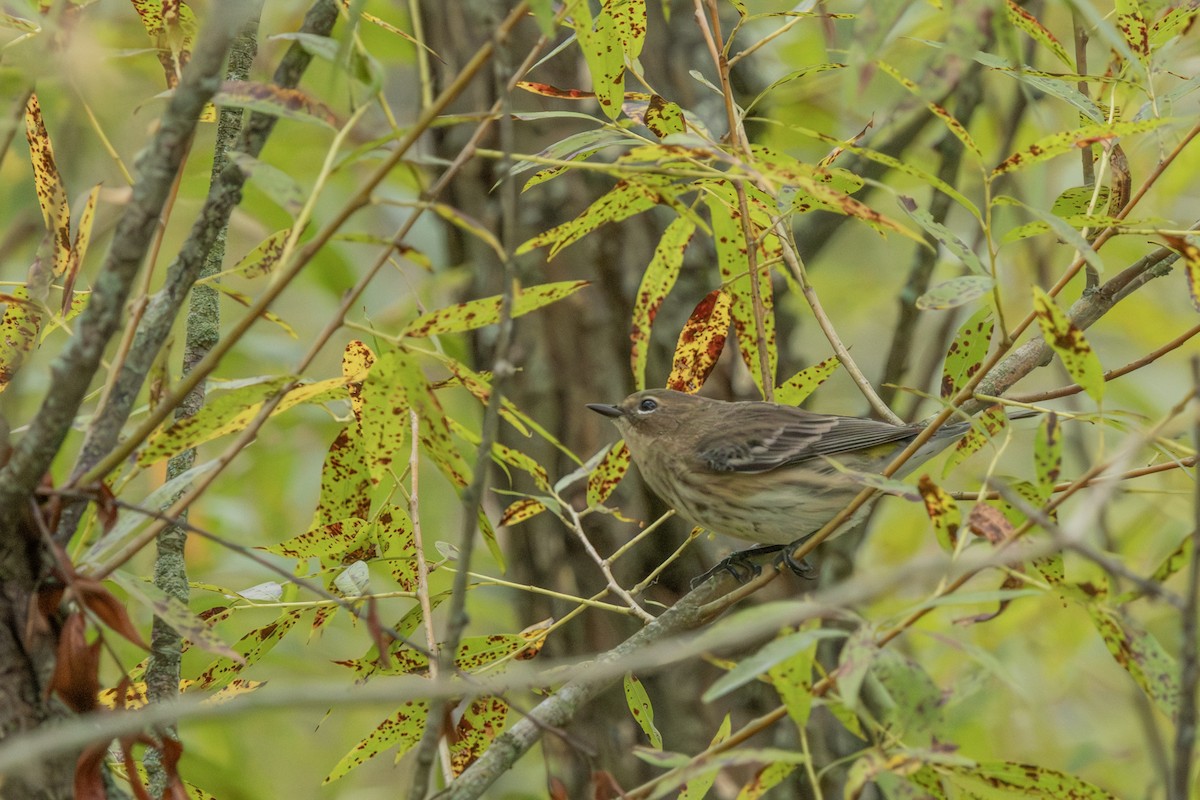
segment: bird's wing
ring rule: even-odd
[[[754,404],[732,411],[741,424],[735,429],[702,439],[697,446],[703,465],[716,472],[763,472],[821,456],[860,450],[913,437],[921,429],[917,427],[899,426],[873,420],[819,414],[788,408],[786,417],[781,417],[777,407],[761,406]]]

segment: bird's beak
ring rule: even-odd
[[[614,418],[622,417],[624,413],[621,408],[615,405],[603,404],[587,404],[587,408],[607,417]]]

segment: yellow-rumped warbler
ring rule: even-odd
[[[708,530],[768,546],[746,552],[765,553],[800,541],[823,527],[865,487],[852,473],[878,473],[924,429],[918,425],[901,426],[875,420],[815,413],[795,407],[757,401],[725,402],[665,389],[652,389],[630,395],[618,405],[588,404],[588,408],[612,419],[628,444],[632,458],[650,488],[687,520]],[[907,474],[965,434],[971,423],[958,422],[943,426],[896,474]],[[868,507],[864,505],[853,519],[864,516]]]

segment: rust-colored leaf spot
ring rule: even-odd
[[[694,394],[702,386],[714,367],[724,347],[730,325],[732,297],[724,291],[719,289],[711,292],[697,304],[679,336],[674,355],[671,373],[667,381],[667,388]]]

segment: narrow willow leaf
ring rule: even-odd
[[[69,315],[74,297],[73,291],[75,282],[90,243],[95,211],[102,184],[97,184],[90,191],[76,223],[76,230],[65,273],[62,277],[63,287],[62,315]]]
[[[290,227],[273,233],[241,259],[231,272],[241,277],[251,279],[269,274],[278,263],[283,254],[285,245],[292,231]]]
[[[1181,3],[1165,11],[1164,15],[1151,25],[1149,33],[1149,43],[1152,49],[1157,50],[1180,34],[1189,30],[1195,17],[1200,13],[1200,5],[1189,3]]]
[[[627,704],[635,721],[650,740],[651,746],[657,750],[662,750],[662,736],[654,724],[654,711],[649,697],[642,682],[633,673],[625,673],[623,685]]]
[[[779,246],[777,237],[768,233],[770,226],[767,219],[761,218],[765,203],[753,203],[750,197],[754,193],[749,185],[745,188],[750,214],[751,232],[757,243],[756,268],[754,275],[749,274],[749,247],[736,190],[730,184],[721,184],[707,195],[720,274],[725,288],[732,300],[730,311],[739,352],[761,394],[765,396],[767,384],[775,385],[778,363],[773,296],[769,270],[762,266]],[[757,290],[758,304],[753,300]]]
[[[232,156],[232,160],[252,184],[258,188],[292,217],[298,215],[303,208],[309,194],[308,190],[304,188],[292,177],[278,168],[254,158],[244,153],[237,152]]]
[[[717,361],[724,347],[731,319],[731,308],[733,301],[730,295],[721,290],[713,290],[697,305],[680,333],[673,358],[672,369],[666,383],[667,388],[690,393],[696,392],[704,383]]]
[[[1098,143],[1153,130],[1170,121],[1168,117],[1147,120],[1085,126],[1074,130],[1052,134],[1011,155],[991,171],[993,177],[1027,167],[1064,154],[1086,148]]]
[[[1034,463],[1037,480],[1036,486],[1040,504],[1044,504],[1052,495],[1054,487],[1061,475],[1063,439],[1061,426],[1056,414],[1052,411],[1044,417],[1034,441]]]
[[[971,378],[981,369],[989,347],[994,328],[994,320],[991,306],[983,306],[964,322],[956,334],[945,356],[940,391],[940,396],[945,400],[957,394],[967,382]]]
[[[991,277],[983,275],[971,275],[953,278],[933,286],[916,299],[915,306],[921,310],[947,310],[965,305],[989,293],[995,285]]]
[[[1105,267],[1103,260],[1090,243],[1082,234],[1066,220],[1050,212],[1015,201],[1020,206],[1043,222],[1065,242],[1075,248],[1088,265],[1099,274],[1103,274]]]
[[[1178,712],[1179,694],[1179,666],[1152,634],[1142,629],[1118,611],[1096,603],[1089,603],[1087,608],[1109,652],[1165,717],[1173,720]]]
[[[625,68],[624,53],[619,37],[618,25],[606,7],[602,7],[599,15],[593,19],[590,8],[580,6],[575,8],[571,18],[579,45],[592,78],[592,86],[602,111],[612,120],[619,115],[624,92],[624,72]]]
[[[642,278],[635,300],[631,325],[631,352],[630,357],[635,389],[641,390],[646,388],[645,375],[652,324],[663,302],[675,284],[683,262],[684,251],[694,235],[696,227],[691,218],[677,217],[667,227]]]
[[[611,446],[589,474],[587,482],[587,502],[589,507],[599,505],[610,496],[626,473],[631,462],[631,454],[625,442],[621,440]]]
[[[1046,49],[1070,70],[1074,71],[1075,65],[1064,47],[1058,40],[1032,13],[1018,5],[1014,0],[1006,0],[1007,15],[1010,23],[1027,34]]]
[[[961,512],[953,498],[939,486],[927,475],[922,475],[918,481],[918,489],[925,505],[926,511],[933,525],[937,541],[944,551],[952,553],[956,550],[958,541],[958,532],[962,522]]]
[[[851,634],[841,652],[836,672],[839,695],[846,708],[852,710],[858,707],[861,687],[879,651],[875,638],[875,632],[865,624]]]
[[[522,498],[509,505],[502,513],[497,523],[499,527],[516,525],[541,513],[546,510],[546,506],[541,501],[530,498]]]
[[[30,150],[30,158],[34,174],[36,194],[46,228],[53,242],[54,276],[62,275],[67,269],[71,251],[70,222],[70,212],[64,184],[56,164],[54,150],[42,117],[39,101],[36,94],[31,94],[25,109],[26,136]]]
[[[776,388],[774,394],[774,402],[785,405],[799,405],[805,400],[836,371],[841,364],[840,360],[836,355],[800,371]]]
[[[149,610],[193,646],[217,655],[226,657],[235,662],[241,661],[242,657],[220,638],[210,626],[190,610],[184,602],[168,595],[156,586],[143,579],[138,579],[129,574],[118,571],[111,578],[124,589],[130,598]]]
[[[1059,356],[1068,372],[1079,386],[1099,404],[1102,400],[1104,388],[1103,370],[1098,358],[1083,334],[1056,305],[1053,299],[1039,287],[1033,286],[1034,310],[1045,341]]]
[[[816,645],[822,639],[843,637],[844,633],[839,631],[816,628],[786,634],[767,643],[752,655],[743,658],[730,670],[713,683],[701,698],[703,702],[711,702],[754,680],[774,667],[803,652],[813,653]]]
[[[936,221],[928,211],[917,207],[915,202],[911,198],[901,197],[901,208],[931,236],[955,256],[975,275],[990,277],[990,273],[969,245],[943,224]]]
[[[1071,774],[1031,764],[1012,762],[984,762],[972,765],[944,765],[940,771],[956,783],[974,788],[985,787],[993,795],[998,792],[1003,795],[1052,800],[1067,798],[1074,800],[1118,800],[1115,796]]]
[[[498,323],[501,318],[502,295],[497,295],[441,308],[418,317],[401,331],[401,335],[416,338],[448,333],[463,332]],[[514,293],[511,316],[516,318],[570,296],[591,283],[587,281],[563,281],[516,289]]]
[[[334,523],[338,520],[354,517],[367,518],[371,507],[371,490],[370,470],[362,434],[358,424],[352,422],[341,430],[329,447],[322,467],[319,498],[311,525],[315,527]]]
[[[986,445],[988,441],[1007,426],[1008,420],[1002,408],[998,406],[992,406],[976,418],[972,429],[960,439],[947,458],[942,473],[943,478],[951,473],[955,467]]]
[[[229,684],[246,667],[258,662],[265,655],[272,650],[305,614],[311,613],[311,609],[289,609],[268,625],[252,630],[243,636],[234,647],[235,658],[221,657],[207,666],[195,679],[195,688],[209,691],[221,688]]]
[[[629,177],[618,182],[613,189],[593,202],[586,210],[574,219],[530,239],[517,248],[516,254],[520,255],[546,245],[551,246],[547,258],[552,259],[563,249],[605,223],[620,221],[647,210],[664,201],[671,180],[668,176],[643,174]]]
[[[397,758],[419,743],[425,730],[428,713],[428,702],[423,700],[411,700],[401,706],[378,725],[370,734],[355,745],[338,762],[321,783],[326,785],[340,778],[377,755],[393,747],[397,747]]]
[[[81,560],[86,564],[99,564],[105,554],[123,545],[139,530],[151,521],[150,516],[127,509],[120,513],[114,525],[97,541],[88,550]],[[214,460],[196,465],[162,484],[151,492],[137,504],[140,508],[152,509],[156,511],[167,507],[178,497],[189,490],[199,478],[214,470],[219,464]]]
[[[1116,0],[1116,22],[1117,28],[1130,50],[1144,67],[1147,63],[1151,51],[1149,36],[1149,31],[1140,9],[1138,0]]]
[[[778,785],[793,772],[797,769],[797,765],[783,762],[772,762],[761,768],[748,783],[742,786],[735,800],[757,800],[762,797],[771,789]]]
[[[954,136],[977,158],[982,159],[982,152],[963,124],[959,121],[948,111],[937,103],[927,100],[926,105],[929,110],[942,121]],[[881,70],[890,76],[916,97],[924,99],[922,90],[916,83],[901,75],[897,69],[886,62],[878,60],[876,64]]]
[[[336,114],[327,106],[299,90],[251,81],[224,81],[212,101],[218,105],[237,107],[268,115],[296,121],[318,124],[336,130],[340,124]]]
[[[701,800],[708,792],[715,780],[717,769],[710,771],[705,771],[699,776],[688,781],[678,796],[678,800]],[[718,730],[710,743],[710,747],[719,744],[729,738],[732,729],[731,716],[726,714]]]

